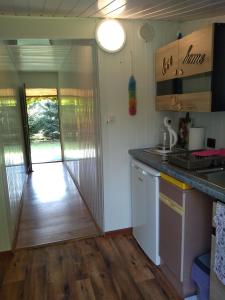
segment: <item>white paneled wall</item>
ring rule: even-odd
[[[93,54],[92,45],[87,45],[79,46],[74,45],[63,64],[62,70],[59,73],[60,112],[61,126],[61,133],[64,162],[68,168],[92,214],[100,228],[104,231],[103,216],[103,206],[101,177],[100,152],[98,151],[100,144],[98,123],[96,118],[100,118],[98,100],[96,96],[96,89],[94,77],[96,74],[94,68]]]
[[[167,22],[151,22],[154,29],[155,35],[151,43],[147,43],[139,38],[138,32],[143,21],[121,21],[127,32],[127,43],[121,52],[113,54],[108,54],[98,50],[100,87],[100,106],[102,122],[103,161],[104,183],[104,201],[105,231],[114,230],[130,226],[130,185],[128,149],[146,146],[154,146],[158,141],[162,119],[165,113],[157,113],[154,108],[155,94],[154,67],[154,52],[156,48],[176,39],[176,35],[179,29],[185,34],[209,23],[219,21],[225,22],[225,18],[220,18],[183,23]],[[24,38],[79,39],[94,38],[94,31],[99,19],[47,18],[30,18],[17,17],[12,18],[0,17],[0,38]],[[216,136],[218,147],[225,146],[224,128],[225,124],[225,113],[194,113],[190,115],[195,119],[196,126],[205,126],[209,137]],[[128,116],[128,98],[127,85],[131,70],[130,61],[130,52],[134,59],[134,73],[137,83],[137,98],[138,104],[136,117]],[[114,116],[114,122],[107,124],[106,120],[110,114]],[[179,113],[172,113],[175,119],[179,118]]]
[[[155,86],[154,61],[155,49],[160,46],[175,39],[177,31],[177,24],[165,22],[153,22],[154,36],[152,42],[147,43],[140,38],[138,34],[142,21],[123,21],[127,35],[127,41],[125,47],[121,52],[112,55],[99,50],[99,61],[100,91],[103,137],[103,156],[104,178],[104,199],[105,231],[115,230],[131,226],[130,189],[130,158],[128,154],[128,149],[151,146],[155,146],[159,141],[159,135],[163,117],[166,113],[160,113],[155,111]],[[128,111],[128,81],[131,74],[131,55],[133,56],[134,70],[133,70],[137,85],[137,116],[129,116]],[[111,114],[115,120],[108,125],[106,121]]]
[[[139,29],[144,21],[127,21],[121,21],[127,32],[127,41],[125,47],[121,52],[113,54],[107,54],[100,50],[98,52],[100,87],[100,107],[102,119],[103,166],[104,180],[104,205],[105,231],[114,230],[131,226],[129,158],[128,149],[146,146],[153,146],[158,142],[159,138],[160,128],[164,114],[155,112],[154,52],[156,48],[175,39],[178,29],[178,23],[174,22],[150,22],[154,29],[155,35],[151,43],[147,43],[139,38]],[[20,17],[10,18],[4,17],[0,19],[0,37],[13,38],[40,38],[63,39],[86,39],[94,38],[95,27],[100,20],[88,18],[53,18],[32,18],[32,19]],[[137,115],[133,117],[128,116],[128,79],[131,73],[130,58],[131,51],[134,59],[134,73],[137,83],[137,98],[138,104]],[[115,115],[115,121],[107,126],[106,120],[110,114]]]
[[[20,111],[20,105],[18,97],[18,81],[17,74],[9,57],[7,48],[4,46],[0,46],[0,165],[0,235],[0,251],[10,250],[15,235],[15,231],[17,223],[23,186],[26,178],[25,172],[23,152],[24,148],[23,144],[21,118]]]
[[[19,72],[19,76],[21,84],[25,83],[27,88],[54,88],[58,86],[58,72],[29,72],[25,71],[23,72]]]

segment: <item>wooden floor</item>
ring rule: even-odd
[[[4,276],[13,257],[13,253],[11,252],[4,252],[2,253],[1,251],[0,256],[0,286],[1,286]]]
[[[165,279],[159,269],[152,264],[140,249],[132,236],[127,236],[123,235],[110,238],[108,237],[100,237],[68,242],[62,245],[52,245],[36,249],[31,249],[17,250],[5,275],[2,286],[0,289],[0,299],[9,300],[84,300],[90,299],[103,300],[137,300],[141,299],[152,300],[181,300]]]
[[[28,181],[25,187],[23,198],[23,206],[19,229],[18,237],[16,247],[17,249],[26,247],[30,247],[71,239],[95,236],[99,235],[98,229],[97,229],[68,172],[62,163],[49,163],[45,164],[37,164],[33,165],[34,172],[29,176]]]

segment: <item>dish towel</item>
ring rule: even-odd
[[[216,274],[219,280],[225,285],[225,205],[219,202],[217,202],[216,210],[216,214],[214,218],[214,221],[216,225],[216,241],[215,256],[214,271]]]

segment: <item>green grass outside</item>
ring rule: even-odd
[[[49,162],[60,161],[62,160],[61,151],[61,147],[59,139],[57,142],[57,140],[55,141],[49,141],[31,142],[31,151],[32,163],[38,163]]]

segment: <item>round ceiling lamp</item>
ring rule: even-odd
[[[123,27],[122,27],[121,23],[114,19],[107,19],[100,22],[101,23],[97,26],[96,33],[96,40],[100,48],[107,52],[112,53],[118,52],[119,51],[124,47],[126,39],[126,34]]]

